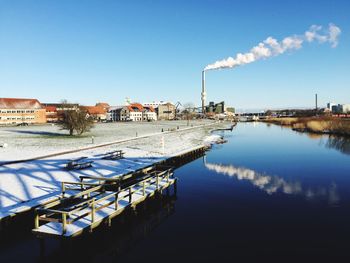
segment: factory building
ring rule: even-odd
[[[350,104],[339,104],[331,103],[327,103],[327,109],[328,109],[333,113],[342,114],[346,114],[350,113]]]
[[[205,107],[205,112],[208,113],[220,114],[225,112],[225,105],[224,101],[218,103],[210,102],[209,101],[209,105]]]

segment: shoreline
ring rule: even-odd
[[[328,117],[303,117],[299,118],[295,117],[287,117],[285,118],[273,118],[262,120],[260,122],[277,125],[290,128],[294,131],[302,133],[310,133],[322,135],[332,135],[337,136],[350,137],[350,119],[340,119]]]
[[[75,148],[77,149],[70,149],[65,151],[55,152],[52,153],[39,156],[34,156],[26,159],[12,160],[4,161],[0,161],[0,166],[25,162],[28,162],[40,159],[46,159],[44,158],[54,157],[67,154],[80,152],[82,151],[94,149],[102,147],[110,146],[119,144],[129,142],[146,138],[149,138],[154,136],[165,135],[180,132],[196,129],[220,124],[219,122],[214,122],[212,123],[204,124],[183,128],[184,129],[172,130],[143,135],[135,137],[131,137],[124,139],[113,141],[85,147],[86,146]]]
[[[209,125],[202,125],[176,131],[164,132],[135,138],[131,138],[121,142],[116,142],[87,149],[78,149],[71,153],[60,153],[53,156],[47,156],[28,161],[16,161],[9,164],[3,164],[0,168],[2,175],[0,179],[2,190],[0,197],[1,204],[0,215],[0,222],[26,212],[30,211],[36,207],[57,198],[60,191],[60,185],[62,181],[80,182],[80,176],[88,174],[92,176],[98,176],[111,178],[137,172],[149,167],[177,157],[185,155],[200,148],[207,147],[208,144],[215,143],[214,138],[208,141],[205,141],[215,129],[227,126],[227,123],[212,123]],[[87,156],[88,160],[93,161],[93,167],[88,169],[68,171],[64,169],[67,160],[78,157],[83,155]],[[100,158],[110,147],[117,145],[126,152],[125,158],[115,161],[108,161]],[[154,143],[155,139],[160,136],[166,138],[170,145],[166,152],[159,152],[159,145]],[[210,126],[214,126],[209,131]],[[192,138],[196,138],[195,142]],[[221,127],[214,127],[218,125]]]

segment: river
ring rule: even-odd
[[[260,123],[239,123],[233,131],[217,132],[229,140],[226,144],[216,145],[204,156],[175,170],[175,176],[179,178],[176,196],[165,197],[148,202],[146,206],[138,209],[136,214],[132,213],[120,219],[114,220],[111,228],[106,227],[95,233],[84,236],[68,244],[61,245],[56,241],[46,241],[44,255],[40,255],[39,243],[29,233],[0,246],[0,262],[19,261],[25,257],[25,262],[34,262],[39,260],[52,262],[64,260],[66,262],[79,260],[89,262],[200,262],[227,261],[245,262],[249,260],[260,261],[299,262],[308,261],[315,262],[327,260],[331,262],[347,260],[350,240],[350,142],[347,138],[313,135],[295,132],[288,128]]]

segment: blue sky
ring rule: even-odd
[[[0,0],[0,97],[36,97],[42,102],[55,102],[63,99],[88,105],[101,101],[116,105],[122,104],[127,97],[140,102],[162,100],[200,103],[201,71],[206,65],[240,52],[246,52],[271,35],[279,40],[292,34],[302,34],[313,24],[326,26],[330,23],[336,24],[342,31],[337,48],[331,48],[329,44],[306,43],[302,49],[236,68],[207,72],[207,88],[208,100],[218,101],[225,100],[228,104],[238,108],[303,107],[313,106],[315,93],[319,94],[320,105],[330,101],[350,104],[350,14],[350,1],[287,1],[221,1],[217,0],[189,1],[82,1],[32,1]]]

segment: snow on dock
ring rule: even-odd
[[[73,237],[83,233],[85,231],[91,231],[98,226],[104,221],[110,221],[114,217],[120,214],[126,209],[135,206],[153,195],[157,192],[160,192],[176,183],[176,178],[170,178],[170,171],[165,171],[154,176],[143,180],[125,189],[115,192],[103,192],[102,194],[96,193],[92,199],[91,196],[95,191],[84,190],[91,197],[87,201],[83,200],[80,204],[76,205],[72,209],[67,208],[59,210],[57,209],[38,209],[35,223],[36,227],[31,231],[38,237],[48,236],[65,237]],[[45,221],[49,223],[39,226],[40,221]],[[97,192],[102,189],[98,186],[94,187]]]
[[[53,160],[49,159],[41,159],[29,163],[25,163],[0,167],[0,186],[1,190],[0,195],[0,222],[3,218],[12,217],[20,213],[25,212],[36,206],[58,199],[61,191],[61,181],[80,182],[80,176],[88,176],[119,177],[129,173],[135,172],[141,169],[152,165],[165,159],[163,158],[133,158],[123,159],[116,161],[106,160],[92,156],[87,159],[93,162],[93,167],[87,169],[75,170],[70,171],[65,169],[68,160],[74,157],[70,155],[66,157]]]

